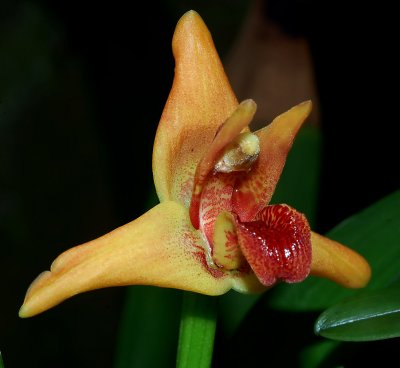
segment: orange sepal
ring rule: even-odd
[[[371,276],[371,269],[367,261],[360,255],[356,252],[335,241],[313,232],[311,232],[312,254],[311,275],[327,278],[343,286],[350,288],[360,288],[366,286]]]
[[[247,175],[243,175],[238,178],[232,198],[233,211],[238,214],[241,221],[245,222],[252,221],[259,211],[265,207],[271,199],[285,164],[287,155],[291,147],[297,133],[303,123],[311,111],[312,105],[311,101],[306,101],[292,108],[274,119],[272,123],[255,133],[258,137],[260,142],[260,153],[257,161]]]
[[[53,263],[50,271],[43,272],[32,284],[27,293],[20,313],[20,317],[29,317],[42,312],[79,293],[105,287],[139,284],[181,289],[211,295],[221,295],[231,288],[233,281],[224,274],[212,275],[198,257],[202,241],[198,231],[193,230],[188,217],[187,209],[174,202],[165,202],[155,207],[139,218],[97,239],[69,250],[59,256]]]
[[[153,155],[153,171],[156,190],[161,201],[170,200],[176,200],[188,206],[192,192],[193,180],[197,164],[204,155],[212,141],[218,128],[232,113],[238,104],[225,73],[209,32],[201,17],[194,11],[189,11],[183,15],[177,24],[173,38],[172,46],[176,64],[173,85],[160,121],[155,140]]]

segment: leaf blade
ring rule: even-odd
[[[372,341],[386,339],[400,336],[400,287],[395,287],[382,290],[367,292],[359,296],[348,299],[329,308],[323,312],[317,320],[315,326],[315,333],[330,339],[342,341]]]

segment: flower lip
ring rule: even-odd
[[[309,275],[311,264],[311,249],[310,228],[307,220],[305,216],[287,205],[270,205],[264,208],[257,216],[254,222],[246,222],[236,221],[238,238],[240,247],[246,259],[262,284],[266,286],[274,285],[279,279],[290,283],[303,281]]]

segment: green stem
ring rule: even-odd
[[[217,298],[193,293],[184,292],[179,338],[177,358],[177,368],[208,368],[211,366],[213,351],[215,331],[216,331],[217,307]]]
[[[0,353],[0,368],[4,368],[4,365],[1,352]]]

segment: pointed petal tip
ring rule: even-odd
[[[247,99],[243,101],[240,104],[242,107],[255,112],[257,108],[257,106],[256,102],[252,99]]]
[[[24,318],[22,319],[33,317],[36,315],[37,315],[44,311],[36,311],[34,307],[33,309],[29,302],[24,301],[23,305],[20,308],[18,314],[19,318]]]
[[[243,126],[242,130],[246,129],[252,120],[257,109],[257,105],[255,101],[252,99],[247,99],[239,103],[236,109],[224,124],[230,119],[231,120],[238,120],[244,122],[240,125],[244,125]]]
[[[69,250],[60,255],[53,263],[50,271],[45,271],[39,275],[29,288],[19,314],[23,318],[30,317],[43,312],[59,304],[66,299],[83,292],[111,286],[138,285],[149,285],[193,291],[209,295],[220,295],[231,289],[232,281],[226,277],[214,277],[194,255],[202,241],[190,224],[187,209],[174,202],[163,202],[146,213],[139,218],[97,239]]]
[[[183,14],[179,21],[185,21],[187,19],[192,19],[201,18],[197,11],[196,11],[192,9]]]
[[[306,100],[299,104],[300,107],[302,107],[307,111],[307,115],[311,113],[313,106],[312,100]]]
[[[37,306],[38,300],[36,297],[36,292],[42,287],[43,287],[46,281],[51,275],[51,271],[45,271],[40,274],[36,278],[31,284],[28,289],[25,296],[23,304],[19,311],[19,318],[26,318],[34,316],[45,310],[42,310]],[[40,299],[39,302],[40,305]],[[47,309],[49,308],[44,308]]]
[[[23,304],[20,309],[18,313],[18,316],[21,318],[28,318],[32,316],[30,315],[28,310],[27,312],[25,305]]]
[[[204,21],[198,12],[194,10],[190,10],[186,12],[185,12],[178,21],[177,24],[176,28],[178,29],[178,28],[183,26],[187,24],[194,24],[192,23],[204,24],[205,27]]]
[[[312,107],[312,100],[310,99],[311,100],[306,100],[300,103],[299,105],[301,106],[305,105],[303,106],[307,106]]]
[[[205,32],[206,34],[210,34],[209,33],[208,29],[201,16],[194,10],[190,10],[183,14],[181,18],[178,21],[175,30],[173,38],[173,45],[176,45],[176,40],[180,38],[184,33],[187,38],[191,34],[197,34]]]
[[[371,277],[371,267],[365,258],[353,250],[335,241],[318,234],[312,232],[312,249],[313,247],[311,274],[320,277],[327,278],[347,288],[362,288],[367,285]]]
[[[301,117],[301,119],[305,120],[311,112],[313,107],[312,100],[307,100],[302,102],[297,105],[293,106],[288,112],[290,111],[297,112],[297,116]],[[286,114],[287,112],[283,113]]]

